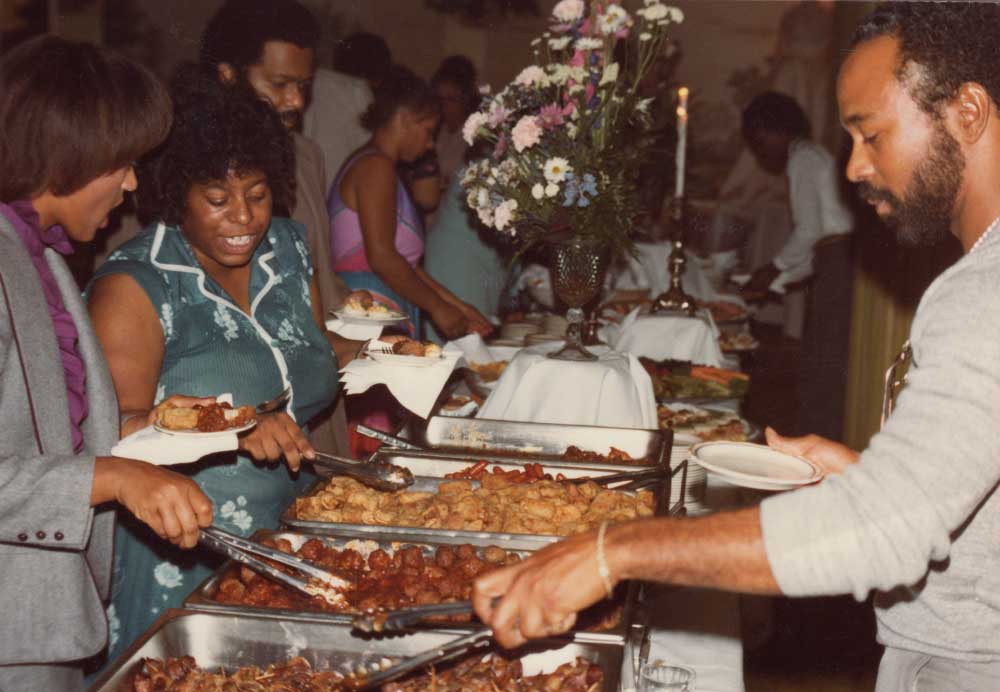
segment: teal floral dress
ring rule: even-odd
[[[293,392],[287,411],[301,426],[331,403],[337,391],[337,365],[327,339],[315,322],[310,297],[311,264],[304,228],[296,222],[276,217],[253,257],[250,281],[251,314],[244,313],[200,266],[179,228],[159,224],[148,228],[109,257],[92,281],[113,274],[128,274],[143,288],[159,315],[166,349],[155,398],[157,402],[171,395],[211,396],[231,391],[236,405],[251,405],[266,400],[290,386]],[[116,533],[112,602],[109,610],[111,662],[167,608],[176,607],[220,564],[219,558],[201,548],[185,551],[173,547],[123,510]],[[207,458],[198,463],[174,468],[194,479],[214,503],[214,525],[244,537],[261,528],[277,528],[282,510],[316,478],[304,470],[293,477],[284,464],[270,467],[256,463],[246,456],[229,453]]]

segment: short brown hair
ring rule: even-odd
[[[61,196],[71,194],[96,178],[130,164],[167,138],[173,113],[168,92],[159,79],[141,65],[108,50],[85,43],[70,42],[50,35],[31,40],[11,50],[0,62],[0,201],[15,201],[48,192]]]

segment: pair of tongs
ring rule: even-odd
[[[476,631],[450,641],[391,666],[380,672],[359,678],[350,678],[344,682],[350,689],[359,690],[373,690],[417,670],[422,669],[466,655],[471,651],[489,644],[492,638],[492,631],[483,629]]]
[[[616,483],[623,483],[627,484],[615,489],[631,489],[638,488],[671,475],[671,469],[669,465],[663,464],[658,464],[654,466],[638,470],[616,473],[602,476],[590,477],[584,477],[565,479],[569,482],[580,483],[588,481],[605,486]]]
[[[311,461],[314,465],[319,465],[332,470],[338,474],[351,477],[366,485],[379,490],[392,491],[402,490],[412,485],[414,481],[412,473],[404,467],[384,462],[360,462],[347,458],[316,451],[315,456]]]
[[[432,617],[470,614],[473,610],[473,605],[470,600],[418,606],[371,614],[360,615],[355,617],[352,622],[353,627],[361,631],[371,633],[407,629],[428,618]]]
[[[301,558],[235,535],[213,526],[199,531],[199,543],[247,566],[258,573],[309,596],[320,596],[332,605],[342,606],[347,603],[341,591],[354,587],[352,583]],[[309,578],[304,578],[289,574],[273,566],[261,557],[292,568]]]
[[[395,448],[412,451],[422,451],[424,448],[411,442],[390,434],[360,424],[356,426],[357,433],[373,439],[374,439]]]

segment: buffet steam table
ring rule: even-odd
[[[479,418],[571,424],[647,428],[657,428],[656,404],[649,378],[633,355],[602,349],[593,349],[601,355],[598,361],[586,363],[553,360],[545,357],[545,348],[521,350],[512,360],[495,389],[480,409]],[[740,628],[740,599],[738,595],[700,589],[646,585],[646,596],[642,610],[648,615],[648,661],[659,659],[693,668],[698,676],[691,692],[744,692],[743,671],[743,650]],[[689,511],[701,513],[726,509],[744,503],[744,496],[738,489],[709,477],[705,499],[701,505],[686,505]],[[623,685],[622,692],[633,688]]]

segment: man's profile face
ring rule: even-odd
[[[257,95],[270,103],[278,113],[286,127],[293,131],[301,126],[303,114],[307,104],[314,72],[314,57],[312,48],[303,48],[289,42],[277,41],[268,41],[264,45],[260,61],[247,67],[245,73],[246,79]]]
[[[853,140],[852,154],[847,167],[847,177],[858,184],[859,195],[874,206],[879,216],[896,230],[900,242],[906,245],[934,244],[946,236],[950,229],[965,166],[965,160],[958,142],[947,132],[942,122],[923,111],[897,76],[900,60],[898,39],[885,35],[861,44],[850,54],[842,67],[837,86],[837,95],[842,122]],[[916,79],[912,71],[905,79]],[[920,69],[912,64],[907,70]]]

